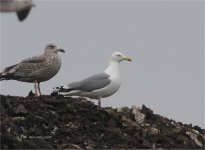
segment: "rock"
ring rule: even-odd
[[[15,109],[15,111],[14,109],[15,114],[26,114],[28,112],[24,106],[23,104],[19,104]]]
[[[186,134],[189,135],[191,139],[193,139],[197,146],[198,145],[200,147],[204,147],[204,145],[199,141],[197,137],[198,137],[198,135],[188,131],[186,131]]]
[[[185,136],[184,135],[180,135],[176,138],[176,142],[179,143],[188,144],[189,139]]]
[[[156,114],[149,108],[148,109],[144,104],[141,109],[135,106],[131,108],[125,107],[119,109],[105,108],[97,109],[95,104],[83,98],[65,98],[61,95],[55,96],[48,96],[44,95],[38,98],[30,96],[26,97],[5,96],[1,95],[2,100],[0,102],[4,109],[1,113],[1,133],[0,131],[1,141],[0,145],[1,149],[189,149],[204,149],[204,130],[199,127],[191,125],[186,125]]]
[[[81,149],[83,148],[81,147],[80,146],[75,144],[74,144],[70,144],[74,147],[72,148]]]
[[[35,96],[35,92],[34,94],[32,90],[31,90],[28,95],[27,97],[34,97]]]
[[[145,113],[146,119],[150,120],[148,119],[154,119],[153,115],[153,111],[145,106],[146,105],[143,105],[141,111],[144,115]]]
[[[201,132],[202,132],[202,129],[198,126],[197,125],[192,128],[198,131]]]
[[[159,134],[160,132],[157,128],[151,127],[151,133],[154,134]]]
[[[142,113],[141,113],[139,108],[135,106],[132,106],[132,112],[135,116],[135,120],[139,123],[143,123],[144,121],[145,115]]]
[[[1,95],[0,98],[0,108],[1,112],[3,112],[11,108],[12,108],[12,106],[9,99],[7,98],[6,97],[6,96]]]

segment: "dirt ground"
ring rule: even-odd
[[[153,111],[145,106],[144,105],[140,108],[133,106],[131,109],[126,107],[117,109],[109,108],[99,108],[91,102],[83,98],[65,98],[62,96],[43,96],[36,98],[31,96],[25,97],[17,97],[0,95],[1,122],[0,120],[1,129],[0,133],[1,137],[1,149],[123,149],[134,149],[143,148],[156,149],[160,148],[167,149],[204,149],[205,130],[197,126],[187,125],[153,113]]]

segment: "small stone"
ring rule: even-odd
[[[135,106],[132,106],[132,113],[134,114],[135,118],[135,120],[139,123],[143,123],[144,121],[145,115],[142,113],[141,113],[139,108]]]
[[[189,140],[186,136],[182,135],[179,135],[176,139],[177,144],[178,143],[182,143],[187,144],[187,143]]]
[[[28,97],[34,97],[35,95],[32,90],[31,90],[28,95]]]
[[[203,130],[198,126],[197,125],[193,127],[194,129],[200,132]]]
[[[191,133],[193,132],[186,131],[186,134],[189,135],[192,140],[194,140],[194,141],[198,146],[203,147],[203,144],[199,141],[197,137],[198,137],[197,134]]]
[[[80,146],[75,144],[71,144],[74,148],[81,149],[83,148],[81,147]]]
[[[151,133],[154,134],[159,134],[159,129],[155,128],[152,127],[151,129]]]
[[[28,112],[24,106],[23,104],[19,104],[16,108],[15,110],[15,114],[26,114]]]

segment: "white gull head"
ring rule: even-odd
[[[120,62],[125,60],[128,61],[132,61],[132,59],[119,52],[115,52],[111,55],[109,65],[104,72],[110,75],[113,74],[117,73],[118,75],[119,73],[119,66]]]
[[[111,56],[110,60],[112,61],[119,62],[124,61],[122,60],[133,61],[128,57],[127,57],[123,54],[119,52],[114,52]]]

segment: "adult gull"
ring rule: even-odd
[[[54,93],[58,93],[62,94],[66,96],[78,96],[87,97],[93,99],[97,99],[98,101],[98,107],[102,106],[101,105],[101,98],[104,98],[112,95],[116,92],[117,92],[120,87],[121,83],[120,78],[120,73],[119,66],[120,62],[125,60],[130,61],[132,60],[123,54],[119,52],[114,52],[111,56],[110,60],[109,65],[105,70],[104,72],[94,75],[83,80],[78,82],[69,83],[69,84],[65,86],[61,86],[54,88]]]
[[[50,79],[56,75],[60,69],[61,65],[61,59],[59,55],[58,56],[58,52],[65,52],[64,50],[59,48],[54,44],[48,44],[45,49],[44,54],[37,56],[31,57],[22,61],[19,63],[8,67],[4,69],[4,71],[0,73],[0,81],[3,80],[15,80],[25,82],[35,83],[34,85],[35,91],[35,95],[37,96],[41,95],[40,84],[40,82],[42,82],[46,81]]]

